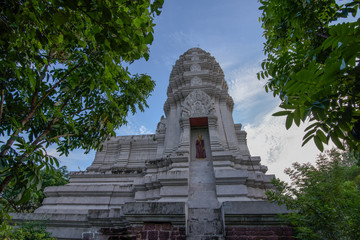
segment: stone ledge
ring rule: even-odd
[[[225,215],[230,215],[247,214],[251,215],[258,214],[262,215],[265,214],[285,214],[290,212],[291,211],[287,210],[285,206],[280,206],[275,203],[273,203],[266,201],[245,201],[239,202],[241,201],[232,202],[234,201],[223,202],[223,207]]]

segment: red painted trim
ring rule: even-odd
[[[197,118],[190,118],[190,126],[193,127],[197,127],[208,126],[208,118],[206,117],[201,117]]]

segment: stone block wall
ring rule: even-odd
[[[113,228],[104,228],[100,230],[102,236],[97,236],[96,240],[156,240],[185,240],[186,238],[185,227],[179,226],[174,226],[169,223],[144,223],[144,226],[138,226],[126,228],[117,229]],[[88,238],[83,240],[93,240]]]
[[[19,214],[12,214],[14,223],[19,224],[25,221],[46,221],[48,231],[52,232],[53,236],[61,240],[121,240],[186,240],[185,219],[185,204],[180,202],[174,203],[150,202],[137,202],[124,204],[121,209],[103,210],[90,211],[89,214],[67,214],[55,213],[46,215],[37,213]],[[285,207],[263,201],[253,201],[249,202],[227,202],[223,203],[224,216],[225,222],[225,236],[220,238],[228,240],[294,240],[293,231],[278,215],[280,213],[284,214],[288,213]],[[211,240],[220,239],[218,237],[206,237],[201,239]],[[197,237],[192,239],[199,240]]]
[[[226,232],[225,240],[295,240],[292,228],[287,226],[231,226],[225,228]]]
[[[174,226],[169,223],[146,223],[142,226],[133,227],[116,229],[117,228],[105,228],[101,229],[100,234],[95,238],[82,238],[85,240],[152,240],[186,240],[185,226]],[[287,226],[229,226],[225,228],[226,234],[225,239],[228,240],[295,240],[292,228]]]

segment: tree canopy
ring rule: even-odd
[[[5,0],[0,2],[0,124],[1,147],[0,152],[0,194],[12,180],[12,185],[21,186],[23,199],[29,197],[30,185],[41,189],[41,168],[50,171],[59,162],[45,150],[50,146],[56,147],[58,152],[66,155],[72,150],[78,148],[88,151],[101,148],[102,142],[116,134],[114,130],[126,123],[126,117],[129,112],[135,113],[139,108],[142,112],[147,105],[146,99],[154,88],[155,82],[146,74],[131,74],[126,66],[139,58],[149,59],[149,45],[153,40],[154,17],[160,13],[163,0],[148,1],[108,0],[104,1],[92,0]]]
[[[42,185],[40,189],[37,189],[36,186],[30,186],[30,191],[26,192],[30,195],[21,202],[19,193],[22,191],[22,186],[16,185],[12,182],[8,186],[3,193],[0,199],[0,205],[4,212],[10,212],[29,213],[33,212],[40,207],[45,197],[44,189],[49,186],[61,186],[67,184],[69,181],[69,173],[66,166],[63,166],[50,172],[46,171],[46,169],[42,169],[40,172],[40,177],[42,181]]]
[[[319,150],[323,151],[323,144],[327,144],[330,139],[338,147],[343,149],[346,144],[352,149],[360,151],[360,68],[359,64],[360,50],[360,20],[357,16],[357,12],[360,6],[360,1],[356,0],[343,2],[334,0],[291,0],[287,1],[277,0],[260,0],[262,13],[261,19],[265,38],[264,50],[267,57],[262,63],[263,70],[258,73],[258,78],[268,79],[264,90],[270,91],[281,99],[280,107],[284,109],[273,116],[286,116],[286,129],[290,128],[294,122],[298,127],[302,121],[310,120],[310,125],[306,128],[303,140],[303,145],[313,139]]]
[[[359,160],[350,152],[340,152],[333,149],[332,150],[320,155],[317,160],[316,165],[294,163],[293,167],[285,170],[292,180],[291,184],[275,179],[273,182],[277,191],[267,191],[268,199],[284,205],[293,212],[284,216],[294,227],[296,231],[296,237],[300,239],[335,239],[346,239],[350,240],[355,239],[360,239],[360,166],[355,163]]]

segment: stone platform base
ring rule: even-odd
[[[13,214],[13,219],[15,223],[27,221],[44,221],[47,226],[47,230],[53,233],[53,237],[60,239],[105,240],[138,240],[142,239],[155,240],[176,240],[195,239],[190,236],[186,237],[185,222],[185,203],[174,203],[144,202],[142,203],[127,203],[123,205],[121,209],[101,210],[89,210],[87,214],[63,214],[59,213],[39,214]],[[197,239],[210,240],[220,239],[233,240],[248,240],[252,239],[275,240],[294,240],[292,229],[278,217],[279,213],[288,213],[287,209],[265,201],[254,201],[250,202],[226,202],[221,205],[224,212],[225,224],[225,238],[205,236]]]
[[[214,237],[204,236],[200,238],[196,237],[186,237],[185,227],[175,227],[168,223],[146,223],[142,226],[119,229],[101,229],[101,235],[84,235],[83,239],[92,240],[96,239],[117,240],[216,240],[220,239],[231,240],[252,240],[256,239],[271,240],[295,240],[292,229],[287,226],[272,226],[244,227],[238,226],[226,227],[226,237]]]
[[[216,209],[206,208],[187,208],[186,212],[187,218],[187,240],[224,240],[224,231],[223,214],[221,208]]]

